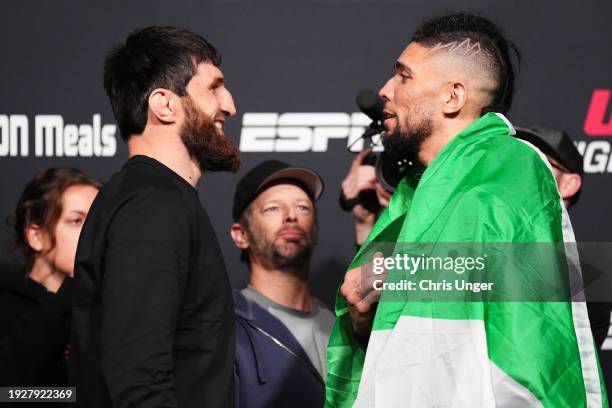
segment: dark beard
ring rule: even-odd
[[[218,129],[211,118],[195,106],[190,97],[189,96],[182,98],[185,113],[185,120],[181,128],[180,133],[181,139],[192,159],[196,160],[202,172],[207,171],[226,171],[237,172],[240,166],[240,154],[238,149],[235,144]]]
[[[414,129],[407,130],[398,125],[394,132],[383,136],[382,141],[385,151],[391,158],[418,158],[423,142],[428,139],[432,132],[433,128],[431,120],[425,120],[414,127]]]
[[[300,245],[296,250],[289,253],[281,251],[279,247],[275,245],[272,246],[272,259],[275,265],[278,269],[289,270],[296,270],[305,269],[309,264],[312,254],[312,246],[307,244],[305,245]]]

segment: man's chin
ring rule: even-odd
[[[309,257],[310,253],[307,246],[296,242],[292,242],[281,245],[277,245],[273,252],[274,252],[276,260],[282,260],[281,263],[286,266],[290,265],[295,266],[302,266],[304,261]]]
[[[384,126],[384,131],[381,135],[381,139],[383,139],[389,135],[394,134],[396,129],[395,126]]]
[[[305,251],[305,247],[297,242],[287,242],[287,243],[277,246],[276,253],[280,255],[281,257],[289,259],[292,258],[297,257]]]

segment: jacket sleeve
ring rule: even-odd
[[[103,375],[114,407],[176,407],[175,381],[173,369],[173,349],[178,310],[187,268],[188,251],[190,246],[187,217],[181,210],[184,206],[179,192],[161,190],[138,197],[127,203],[114,217],[109,228],[104,274],[102,280],[102,296],[100,346]]]

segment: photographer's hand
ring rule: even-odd
[[[357,197],[361,191],[371,189],[376,189],[376,174],[374,166],[361,164],[371,151],[371,149],[363,149],[355,158],[352,163],[348,173],[342,184],[342,192],[345,198],[350,200]],[[359,204],[352,208],[352,213],[355,221],[356,237],[356,243],[361,245],[365,240],[376,220],[376,214],[368,210]]]

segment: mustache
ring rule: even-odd
[[[221,113],[214,116],[213,121],[218,121],[225,122],[228,118],[225,114]]]

